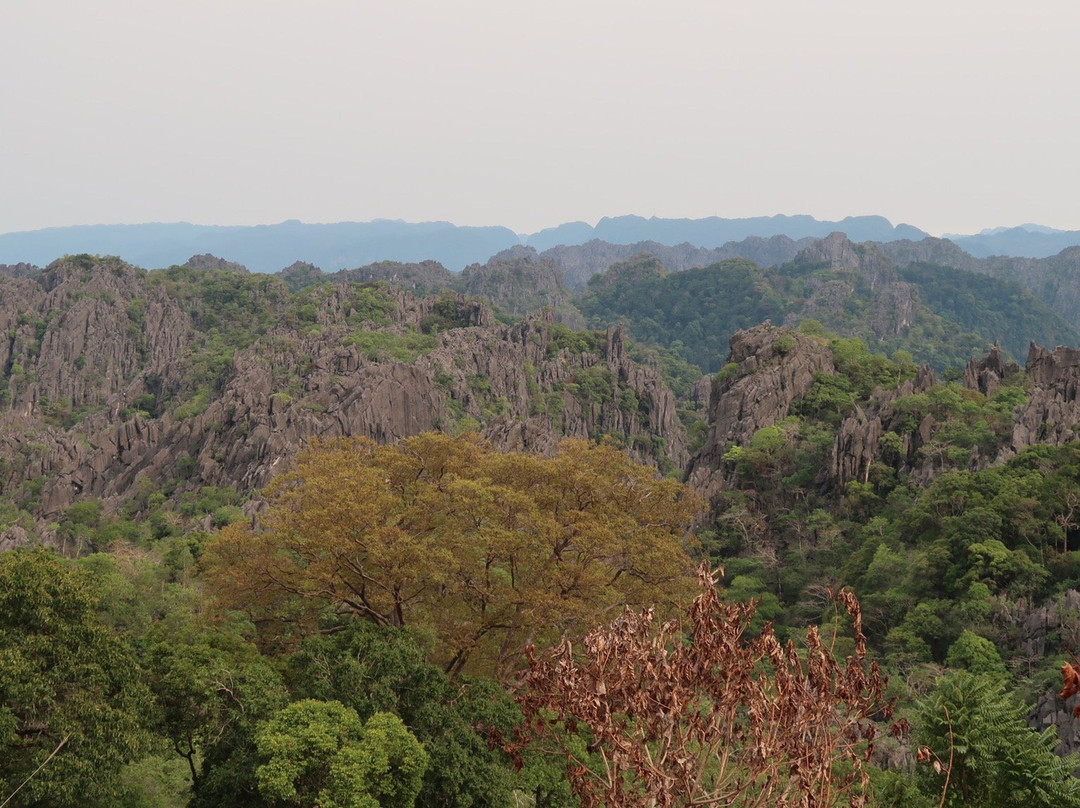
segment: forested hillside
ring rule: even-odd
[[[1080,644],[1080,354],[1075,327],[1018,284],[934,263],[895,260],[877,247],[830,236],[770,269],[742,257],[676,272],[646,254],[615,263],[575,296],[553,258],[517,249],[454,276],[436,263],[375,265],[329,274],[302,262],[269,276],[208,257],[149,272],[115,259],[81,255],[0,273],[0,601],[0,800],[13,806],[462,806],[685,805],[726,792],[737,805],[856,804],[949,805],[1078,805],[1076,695],[1058,698],[1062,668]]]
[[[749,327],[769,319],[778,326],[815,318],[833,332],[862,339],[887,355],[900,349],[940,370],[957,369],[998,340],[1012,357],[1024,358],[1030,343],[1076,345],[1080,336],[1072,324],[1015,281],[980,276],[970,271],[925,263],[897,266],[873,247],[852,244],[842,237],[833,237],[803,250],[793,261],[766,269],[744,259],[731,259],[706,267],[671,273],[654,257],[642,254],[591,278],[579,305],[592,322],[625,322],[638,339],[676,349],[683,358],[710,373],[721,369],[729,336],[737,329]]]

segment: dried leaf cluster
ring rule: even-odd
[[[1074,656],[1074,662],[1066,661],[1060,670],[1063,678],[1063,686],[1061,690],[1058,694],[1059,698],[1066,700],[1080,692],[1080,663],[1074,664],[1076,661]],[[1080,717],[1080,703],[1073,708],[1073,717]]]
[[[531,654],[521,700],[526,720],[520,744],[565,754],[571,785],[585,808],[666,808],[670,806],[795,806],[864,805],[870,789],[865,763],[872,755],[876,729],[873,719],[889,717],[891,706],[883,697],[885,680],[875,664],[868,664],[858,601],[849,591],[834,596],[851,618],[856,652],[841,664],[813,626],[808,630],[804,647],[780,643],[769,625],[755,638],[743,636],[756,606],[723,603],[715,587],[715,576],[703,565],[700,575],[702,590],[681,622],[656,623],[652,611],[627,611],[608,627],[591,631],[579,656],[567,641],[541,659]]]

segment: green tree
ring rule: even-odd
[[[946,659],[946,664],[952,668],[963,668],[974,674],[1003,675],[1007,672],[998,651],[992,642],[970,631],[965,629],[949,649]]]
[[[0,802],[17,792],[6,806],[81,806],[104,800],[111,792],[116,773],[144,747],[141,717],[150,704],[131,649],[111,632],[96,615],[97,604],[84,576],[63,560],[42,549],[19,549],[0,553]]]
[[[1025,710],[1006,692],[1002,677],[958,671],[944,677],[933,692],[918,705],[915,737],[941,765],[926,773],[925,784],[930,793],[941,793],[947,776],[946,804],[952,806],[994,806],[998,808],[1071,808],[1080,805],[1080,781],[1071,775],[1080,762],[1077,756],[1059,757],[1053,751],[1057,741],[1052,728],[1041,734],[1028,727],[1024,719]]]
[[[414,629],[382,627],[351,619],[331,632],[306,637],[299,650],[289,658],[286,678],[294,698],[340,701],[366,719],[379,712],[390,712],[400,717],[425,747],[430,759],[419,801],[424,806],[451,808],[510,804],[514,789],[520,787],[498,742],[501,737],[511,737],[522,716],[508,692],[489,679],[460,679],[452,682],[442,669],[428,662],[422,636]]]
[[[281,678],[267,658],[262,657],[246,636],[254,631],[238,614],[205,625],[186,611],[188,606],[174,603],[172,614],[148,633],[147,674],[158,705],[159,730],[176,753],[186,761],[191,779],[194,806],[238,806],[258,804],[254,770],[256,757],[254,740],[258,722],[273,715],[287,700]]]
[[[303,700],[289,705],[260,726],[256,739],[259,754],[265,761],[256,771],[260,792],[267,800],[308,808],[411,808],[420,789],[428,758],[422,746],[397,717],[388,713],[377,713],[363,723],[355,711],[336,701]]]

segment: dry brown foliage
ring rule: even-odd
[[[567,641],[542,658],[531,655],[520,700],[526,717],[521,743],[565,755],[571,786],[585,808],[666,808],[670,806],[769,806],[775,808],[867,804],[869,781],[865,765],[872,753],[876,729],[872,719],[888,717],[892,706],[882,697],[885,680],[875,664],[868,664],[858,601],[849,591],[834,597],[851,619],[856,653],[839,663],[814,626],[808,630],[804,648],[781,644],[768,624],[759,637],[744,637],[755,604],[725,604],[717,593],[714,574],[703,564],[700,575],[702,590],[681,622],[656,623],[650,610],[636,613],[628,609],[612,625],[589,632],[580,655]]]
[[[1065,700],[1080,692],[1080,663],[1074,664],[1077,658],[1073,657],[1073,662],[1066,661],[1060,670],[1063,678],[1063,687],[1058,694],[1059,698]],[[1080,717],[1080,705],[1077,705],[1073,711],[1074,717]]]

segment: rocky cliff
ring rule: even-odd
[[[855,408],[854,412],[843,420],[837,432],[828,468],[824,469],[820,479],[824,486],[841,490],[850,481],[867,482],[872,465],[882,460],[888,451],[890,465],[925,482],[936,470],[932,465],[927,465],[919,455],[919,450],[931,442],[937,425],[931,414],[922,415],[910,430],[905,423],[910,417],[909,413],[894,406],[902,399],[926,392],[935,382],[933,371],[924,366],[914,379],[909,379],[897,388],[887,390],[880,388],[875,390],[867,406]],[[902,444],[889,450],[882,442],[883,436],[890,432],[899,436]]]
[[[737,332],[731,339],[731,350],[725,371],[713,378],[707,414],[709,428],[702,448],[690,461],[687,472],[688,482],[705,497],[713,497],[732,481],[732,471],[724,462],[724,455],[731,446],[747,444],[754,433],[787,417],[794,402],[807,393],[817,373],[836,373],[831,351],[821,340],[767,324]]]
[[[1001,461],[1034,444],[1063,445],[1080,436],[1080,350],[1061,347],[1051,350],[1032,344],[1022,378],[1019,365],[1006,358],[997,344],[982,359],[973,359],[963,373],[962,388],[972,391],[973,398],[952,395],[926,396],[938,382],[928,366],[896,387],[877,387],[861,406],[857,406],[840,420],[827,467],[822,468],[817,481],[822,490],[842,490],[849,481],[868,482],[873,464],[882,464],[920,483],[927,482],[943,469],[959,463],[976,470]],[[713,377],[707,412],[708,428],[703,448],[689,461],[687,479],[697,490],[710,497],[735,483],[734,469],[722,459],[731,446],[748,444],[756,431],[781,421],[791,413],[793,404],[808,392],[817,374],[837,374],[830,349],[821,340],[766,325],[738,332],[731,340],[731,352],[724,372]],[[1026,399],[1016,405],[1001,403],[978,415],[1003,385],[1025,379]],[[956,443],[958,424],[980,430],[981,440]]]
[[[855,244],[842,233],[834,233],[825,238],[814,242],[800,251],[793,261],[793,271],[805,273],[811,268],[836,270],[837,277],[830,278],[804,274],[807,294],[806,301],[784,319],[787,325],[793,325],[808,318],[832,322],[859,299],[867,301],[864,318],[869,330],[868,336],[879,342],[904,337],[920,315],[925,316],[917,286],[900,280],[896,265],[874,244]]]
[[[1060,346],[1051,350],[1032,343],[1025,368],[1032,387],[1031,396],[1026,406],[1018,412],[1010,443],[1003,455],[1007,456],[1036,443],[1063,444],[1077,439],[1080,432],[1080,350]]]
[[[189,487],[218,484],[249,491],[264,485],[309,438],[361,434],[384,442],[429,429],[481,429],[496,445],[550,450],[564,436],[616,439],[638,457],[668,468],[682,468],[688,457],[673,398],[656,370],[629,359],[622,331],[574,332],[555,322],[550,311],[512,326],[498,325],[491,311],[476,300],[452,294],[423,298],[399,288],[338,283],[291,299],[275,279],[251,277],[247,285],[222,286],[234,270],[192,270],[207,292],[254,305],[270,325],[244,347],[222,354],[221,322],[207,336],[185,308],[181,269],[164,280],[115,260],[79,258],[57,262],[44,271],[0,279],[0,327],[7,336],[0,344],[4,405],[0,423],[0,493],[31,505],[42,518],[55,516],[77,500],[92,496],[117,504],[142,477],[159,486],[170,481]],[[194,393],[188,378],[206,363],[224,358],[223,371]]]

